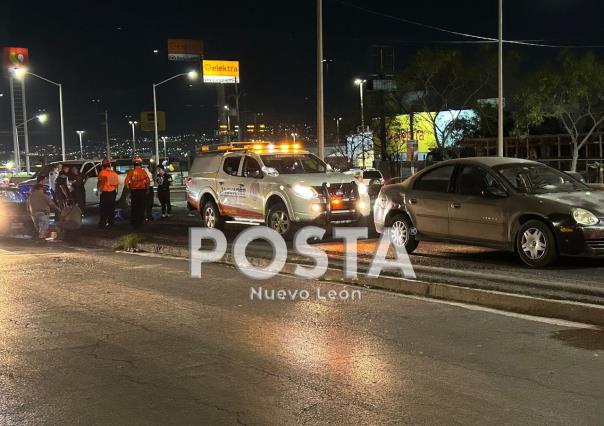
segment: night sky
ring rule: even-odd
[[[239,59],[241,67],[242,110],[251,113],[263,112],[266,117],[314,125],[315,109],[315,0],[158,2],[109,1],[85,2],[4,0],[0,19],[0,45],[24,46],[30,49],[31,71],[64,84],[67,142],[76,144],[76,128],[87,129],[91,138],[102,135],[100,111],[108,108],[112,135],[129,135],[128,114],[138,117],[140,111],[152,109],[152,83],[188,69],[188,65],[167,62],[166,43],[168,38],[199,38],[204,40],[206,59]],[[390,44],[396,47],[398,69],[420,47],[462,47],[439,42],[467,39],[414,26],[361,11],[334,0],[324,0],[325,57],[330,60],[326,81],[326,112],[328,126],[335,115],[344,115],[358,108],[358,93],[351,81],[357,76],[370,73],[369,46],[373,44]],[[603,6],[596,0],[505,0],[505,39],[535,39],[554,44],[604,44],[602,26]],[[439,0],[421,2],[349,0],[345,2],[376,11],[458,31],[493,37],[497,31],[497,0],[481,1],[459,0],[455,2]],[[168,134],[188,130],[213,130],[217,121],[215,87],[194,82],[192,88],[184,77],[158,88],[159,108],[167,111]],[[51,116],[51,122],[43,129],[36,123],[29,128],[33,143],[59,143],[57,88],[30,77],[28,81],[28,108],[32,112],[39,108],[47,109]],[[0,143],[11,147],[8,79],[1,78],[0,86]],[[558,49],[530,48],[522,48],[534,60],[545,60],[558,54]],[[462,45],[465,50],[475,49],[476,45]],[[91,99],[101,99],[101,105],[92,103]]]

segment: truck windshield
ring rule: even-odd
[[[261,156],[264,165],[276,169],[281,174],[322,173],[326,173],[326,165],[317,157],[311,154],[268,154]]]

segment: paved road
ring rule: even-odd
[[[181,260],[72,249],[61,245],[37,246],[28,241],[0,240],[0,424],[310,424],[602,424],[604,413],[604,332],[565,323],[515,317],[478,309],[414,299],[383,292],[362,290],[360,301],[250,301],[250,283],[228,266],[207,265],[202,281],[187,278],[187,263]],[[288,276],[261,283],[265,289],[306,289],[312,292],[344,289],[341,285],[303,281]]]
[[[474,284],[478,286],[493,286],[499,290],[497,278],[503,277],[517,285],[514,291],[522,291],[526,287],[537,283],[546,284],[550,283],[585,287],[588,294],[590,288],[595,288],[600,292],[604,292],[604,259],[588,259],[564,258],[556,266],[541,270],[535,270],[527,267],[512,253],[477,247],[451,244],[422,242],[410,258],[420,279],[427,281],[446,282],[456,284]],[[188,246],[188,228],[201,226],[199,216],[195,213],[188,214],[182,201],[175,210],[175,215],[167,221],[156,221],[142,229],[142,233],[161,241]],[[375,250],[377,234],[373,233],[370,239],[359,244],[359,253],[361,257],[370,258]],[[327,239],[320,245],[331,254],[341,255],[343,248],[342,242]],[[228,241],[232,241],[246,227],[242,225],[228,225],[226,232]],[[126,222],[118,225],[108,234],[116,237],[133,231]],[[577,297],[561,292],[558,297],[573,297],[577,300],[582,300],[581,296]],[[467,275],[480,274],[474,278]],[[92,217],[91,224],[96,219]],[[452,273],[456,271],[461,274]]]

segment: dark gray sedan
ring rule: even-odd
[[[376,229],[381,233],[388,227],[393,244],[405,247],[410,254],[422,240],[449,241],[515,251],[526,264],[533,267],[544,267],[554,264],[559,256],[604,256],[604,193],[594,191],[573,177],[540,163],[520,159],[489,157],[479,157],[446,161],[423,170],[402,183],[383,187],[374,205],[374,218]]]

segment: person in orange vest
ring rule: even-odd
[[[98,227],[102,229],[111,227],[114,223],[115,211],[115,204],[119,183],[119,176],[111,167],[110,161],[107,159],[102,160],[102,169],[99,173],[97,183],[97,195],[100,195],[100,202],[99,206],[100,210],[100,218]]]
[[[134,168],[128,171],[125,180],[125,186],[130,190],[131,198],[131,224],[134,228],[138,228],[145,221],[146,198],[150,184],[150,180],[147,174],[142,167],[142,160],[140,156],[135,156],[133,160]]]

